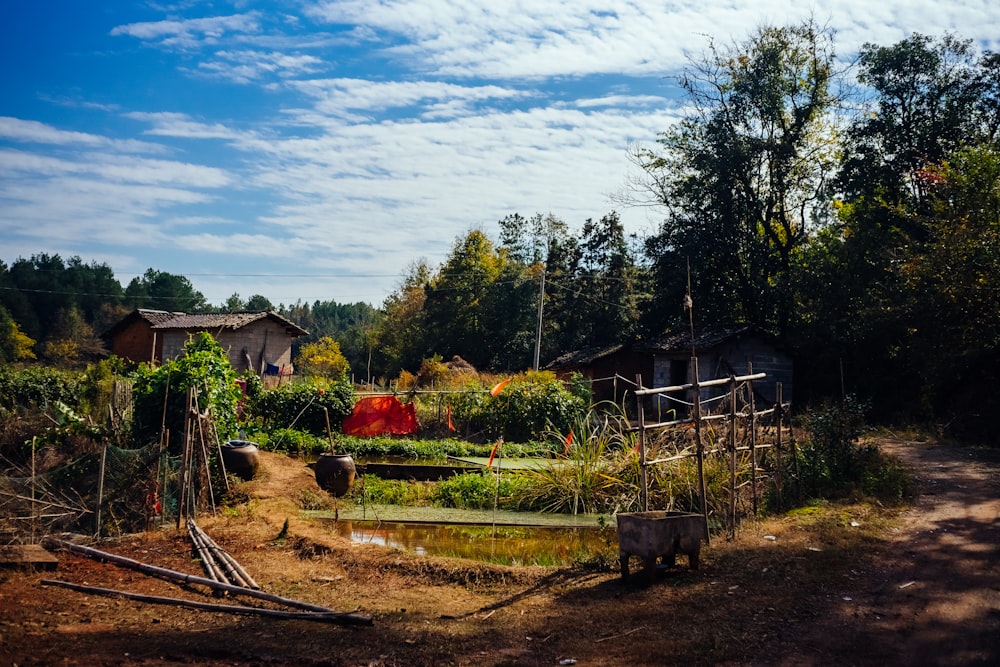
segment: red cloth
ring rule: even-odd
[[[362,398],[355,404],[352,414],[343,421],[343,431],[344,435],[363,436],[373,436],[386,434],[405,435],[416,433],[418,428],[415,412],[415,407],[412,403],[404,405],[394,396],[371,396]]]

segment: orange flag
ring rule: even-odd
[[[452,422],[451,413],[451,408],[450,403],[447,407],[447,425],[450,430],[455,431],[456,429]]]
[[[504,387],[511,382],[512,378],[508,378],[507,380],[502,381],[496,385],[490,390],[490,394],[494,397],[498,396]]]
[[[492,468],[492,464],[500,446],[503,440],[500,437],[497,441],[491,451],[488,462],[487,466],[488,470]]]

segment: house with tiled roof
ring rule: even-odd
[[[309,334],[303,328],[272,311],[194,314],[176,313],[165,314],[160,311],[137,310],[111,329],[105,337],[109,340],[112,353],[137,362],[152,360],[158,362],[183,356],[185,343],[194,335],[201,332],[209,332],[226,352],[233,368],[240,374],[247,370],[263,375],[285,375],[291,372],[291,346],[295,339]],[[140,321],[146,323],[149,334],[146,348],[127,345],[120,339],[133,329],[126,323],[131,321],[136,327]]]
[[[163,356],[162,344],[163,340],[153,332],[152,327],[184,313],[147,309],[136,309],[106,331],[101,336],[108,346],[111,354],[121,358],[139,362],[162,362]]]
[[[773,404],[776,399],[777,384],[781,384],[783,402],[792,401],[793,367],[791,355],[772,337],[754,325],[718,325],[698,328],[693,331],[682,328],[656,337],[621,344],[581,349],[560,356],[544,367],[564,377],[576,372],[590,380],[595,401],[611,400],[620,405],[639,382],[646,388],[681,386],[694,382],[692,358],[698,357],[698,381],[764,372],[767,377],[753,383],[754,394],[762,405]],[[722,389],[717,388],[703,388],[700,395],[707,401]]]

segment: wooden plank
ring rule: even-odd
[[[59,562],[58,558],[39,545],[7,545],[0,547],[0,567],[31,566],[41,569],[50,570],[55,570]]]

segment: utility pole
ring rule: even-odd
[[[542,331],[543,306],[545,291],[545,270],[543,266],[541,273],[540,282],[540,290],[538,302],[536,342],[534,353],[533,369],[538,372],[540,361],[540,350]]]

